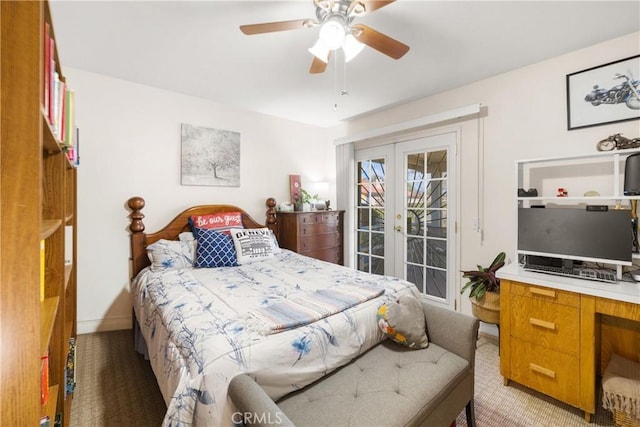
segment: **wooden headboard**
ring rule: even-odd
[[[147,246],[161,239],[172,240],[177,240],[180,233],[191,230],[187,219],[193,215],[201,215],[224,212],[241,212],[244,228],[262,228],[266,226],[257,222],[245,210],[233,205],[202,205],[189,208],[180,213],[164,227],[159,231],[152,233],[145,233],[145,226],[143,222],[144,215],[141,210],[146,206],[143,197],[136,196],[128,199],[127,204],[131,212],[129,216],[131,220],[130,227],[131,257],[132,263],[131,278],[135,277],[142,269],[150,264],[146,251]],[[275,211],[276,201],[270,197],[266,202],[268,208],[267,213],[266,227],[277,233],[277,227]]]

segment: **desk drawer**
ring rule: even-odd
[[[574,406],[579,406],[579,397],[580,383],[578,358],[560,352],[552,351],[547,348],[515,339],[511,339],[511,379],[517,382]]]
[[[578,308],[544,301],[538,299],[514,295],[511,299],[511,335],[520,339],[572,355],[577,355],[579,344],[579,332],[580,320]]]
[[[539,286],[520,283],[516,282],[512,282],[511,290],[511,294],[520,295],[555,303],[576,307],[580,307],[580,295],[575,293]]]
[[[302,251],[306,251],[325,248],[336,248],[340,245],[340,241],[341,235],[338,233],[329,233],[325,234],[320,234],[312,236],[304,236],[301,238],[300,249]]]

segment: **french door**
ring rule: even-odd
[[[455,220],[456,216],[454,191],[456,174],[455,145],[457,136],[455,131],[423,138],[355,151],[356,185],[355,257],[357,270],[395,276],[412,282],[421,292],[434,301],[453,308],[455,301]]]

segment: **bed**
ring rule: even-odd
[[[183,211],[158,232],[146,233],[142,213],[145,203],[141,197],[131,197],[129,201],[132,275],[131,288],[135,332],[140,338],[137,349],[148,357],[167,406],[163,426],[209,426],[232,425],[234,408],[227,394],[229,382],[234,376],[245,373],[255,379],[274,400],[301,388],[347,363],[385,338],[377,324],[376,313],[382,304],[406,294],[418,295],[415,285],[397,278],[372,275],[307,257],[277,247],[276,241],[270,244],[271,256],[232,266],[194,268],[188,255],[201,260],[208,236],[220,234],[197,229],[197,245],[189,237],[196,217],[240,213],[242,225],[230,232],[238,236],[262,234],[263,242],[277,230],[277,218],[274,199],[267,199],[267,227],[256,221],[241,208],[229,205],[210,205],[193,207]],[[158,247],[165,251],[170,246],[172,256],[186,258],[187,262],[165,262]],[[236,245],[238,262],[244,248]],[[216,246],[215,254],[224,252]]]

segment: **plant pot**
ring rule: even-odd
[[[492,324],[499,324],[500,316],[500,297],[499,293],[493,292],[488,292],[478,301],[475,297],[469,298],[472,305],[472,314],[481,321]]]

